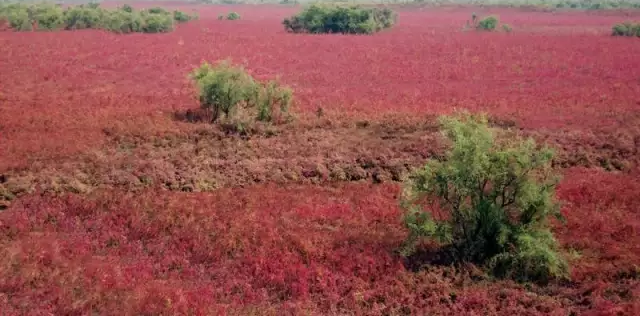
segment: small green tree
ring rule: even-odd
[[[513,278],[517,280],[547,281],[551,279],[567,276],[568,267],[566,262],[558,252],[558,245],[549,228],[547,221],[548,216],[560,216],[558,204],[555,197],[555,186],[558,181],[550,165],[553,155],[551,149],[538,147],[532,139],[497,140],[485,117],[464,114],[458,117],[441,119],[444,133],[453,146],[444,160],[430,160],[424,167],[413,174],[407,184],[401,201],[409,234],[405,248],[405,254],[411,254],[423,238],[434,239],[442,243],[444,248],[456,262],[470,262],[486,266],[495,276]]]
[[[260,91],[257,101],[258,110],[257,119],[258,121],[269,122],[276,120],[276,115],[280,117],[289,113],[289,109],[292,99],[292,90],[286,87],[282,87],[278,82],[273,80],[266,83]]]
[[[82,29],[90,29],[102,27],[105,23],[105,19],[108,19],[108,11],[98,8],[91,8],[87,6],[80,5],[67,8],[64,13],[64,19],[65,29],[69,30]]]
[[[232,117],[238,106],[250,104],[257,94],[257,85],[253,78],[241,67],[231,65],[230,61],[222,61],[215,65],[204,62],[200,67],[195,69],[190,75],[197,85],[201,107],[211,112],[211,122],[218,120],[223,115],[227,118]]]
[[[491,31],[495,30],[499,22],[497,17],[493,16],[489,16],[483,18],[479,20],[477,24],[476,29],[486,31]]]
[[[168,14],[160,13],[148,13],[142,15],[144,22],[142,26],[142,32],[147,33],[164,33],[173,30],[174,26],[174,21],[172,16]]]
[[[227,20],[239,20],[241,18],[239,14],[235,12],[231,12],[226,16]]]
[[[177,10],[173,11],[173,19],[178,22],[180,23],[185,22],[187,22],[193,19],[193,17],[181,11],[180,11]]]
[[[55,30],[61,28],[64,24],[64,13],[63,9],[59,6],[47,3],[42,3],[40,4],[34,5],[29,8],[29,13],[31,20],[35,21],[37,25],[39,30]]]
[[[130,12],[123,10],[115,10],[106,13],[102,23],[104,28],[108,30],[116,33],[125,34],[137,32],[141,32],[145,21],[143,19],[137,12]]]
[[[134,9],[130,5],[126,4],[124,4],[120,9],[126,12],[131,13],[132,13]]]
[[[248,114],[250,119],[265,122],[275,122],[284,117],[289,118],[289,108],[292,102],[293,91],[287,87],[281,86],[277,81],[273,80],[263,83],[256,80],[240,66],[234,66],[228,61],[222,61],[215,65],[204,63],[189,74],[197,86],[201,108],[207,110],[211,115],[211,121],[214,122],[221,118],[235,120],[239,113]]]
[[[166,10],[160,7],[159,7],[148,8],[147,12],[153,14],[167,14],[170,13]]]
[[[297,33],[310,33],[314,34],[325,33],[366,34],[371,34],[391,27],[396,21],[396,14],[388,8],[366,8],[355,6],[332,6],[312,4],[297,15],[284,19],[282,23],[288,32]]]
[[[615,36],[628,36],[630,37],[635,36],[639,36],[640,38],[640,23],[636,23],[626,22],[625,23],[621,23],[616,25],[612,28],[612,35]]]

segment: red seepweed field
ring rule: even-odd
[[[193,5],[162,2],[163,7],[197,11],[200,19],[180,25],[171,33],[118,35],[98,30],[39,32],[0,31],[0,314],[5,315],[634,315],[640,314],[640,169],[640,40],[609,36],[613,23],[640,19],[638,11],[568,11],[536,12],[525,9],[398,6],[398,25],[372,36],[288,34],[280,21],[299,11],[301,7],[268,5]],[[479,270],[437,265],[417,271],[396,252],[407,234],[398,201],[403,176],[444,151],[433,117],[459,110],[488,113],[494,127],[516,130],[556,148],[555,166],[563,176],[557,192],[567,224],[553,223],[553,229],[571,266],[571,280],[541,285],[487,279]],[[243,65],[258,79],[278,78],[294,90],[296,121],[250,137],[228,135],[212,124],[182,121],[179,114],[199,107],[194,88],[186,74],[202,62],[229,58]],[[498,15],[514,32],[478,32],[461,30],[472,13]],[[217,15],[236,10],[243,18],[237,21],[218,20]]]

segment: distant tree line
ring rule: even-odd
[[[112,10],[102,8],[96,3],[92,3],[68,7],[64,9],[61,5],[49,3],[28,4],[20,3],[14,3],[6,5],[0,5],[0,20],[5,20],[11,28],[17,31],[46,30],[52,30],[103,29],[118,33],[131,33],[135,32],[152,33],[159,33],[172,31],[175,24],[189,21],[197,17],[180,11],[168,11],[159,7],[142,10],[135,10],[130,6],[126,4],[119,8]]]

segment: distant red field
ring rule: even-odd
[[[512,34],[463,32],[462,28],[475,9],[406,9],[401,11],[398,26],[375,36],[307,35],[287,34],[281,25],[282,18],[295,13],[298,8],[273,6],[182,6],[184,11],[197,10],[201,20],[179,26],[175,32],[160,35],[138,34],[123,36],[95,30],[64,32],[0,32],[0,87],[2,131],[1,146],[14,155],[50,147],[52,151],[70,147],[69,142],[57,143],[60,139],[71,138],[79,149],[99,141],[100,129],[116,120],[142,120],[151,115],[195,106],[192,89],[185,75],[203,60],[212,61],[229,58],[243,64],[258,77],[279,77],[295,89],[298,107],[305,111],[323,110],[362,115],[403,111],[413,113],[446,113],[458,109],[480,110],[515,120],[524,127],[574,129],[628,125],[631,119],[636,123],[640,100],[638,41],[607,36],[612,24],[640,16],[636,13],[600,15],[581,12],[563,12],[549,13],[499,9],[479,9],[477,14],[495,14],[515,29]],[[234,9],[244,17],[239,21],[217,21],[217,15]]]
[[[395,28],[370,36],[288,34],[281,25],[282,19],[299,11],[299,7],[264,5],[221,6],[162,3],[166,7],[198,12],[200,19],[180,25],[171,33],[118,35],[98,30],[43,32],[0,31],[0,207],[6,182],[17,187],[17,197],[0,215],[0,314],[109,315],[424,315],[640,315],[640,220],[640,173],[636,164],[640,153],[640,39],[610,37],[611,25],[628,20],[640,20],[640,11],[572,11],[534,12],[521,9],[403,7]],[[331,185],[310,185],[321,181],[320,161],[348,162],[343,181],[382,180],[362,169],[364,156],[404,167],[406,156],[426,160],[438,147],[426,133],[430,126],[409,127],[383,122],[370,134],[364,128],[391,114],[417,121],[422,117],[464,110],[487,113],[496,122],[556,143],[569,167],[590,159],[602,168],[563,168],[564,179],[558,189],[568,224],[553,226],[560,243],[571,256],[572,281],[544,286],[481,279],[472,273],[460,275],[451,266],[413,273],[395,252],[406,234],[400,221],[397,184],[335,183]],[[199,137],[218,137],[205,128],[174,120],[174,113],[199,107],[187,73],[202,62],[229,58],[242,64],[258,79],[277,78],[293,88],[296,108],[303,120],[322,109],[328,121],[309,123],[278,141],[248,139],[236,147],[221,142],[211,156],[196,161],[198,150],[210,150]],[[168,179],[205,174],[199,166],[215,165],[217,159],[229,159],[228,170],[215,170],[216,174],[244,179],[282,162],[279,178],[292,184],[270,183],[200,192],[176,192],[171,183],[126,193],[131,182],[142,186],[137,167]],[[463,31],[473,12],[481,16],[493,14],[512,27],[512,33]],[[217,15],[236,10],[243,18],[237,21],[218,20]],[[328,129],[344,125],[344,130],[332,134]],[[292,164],[308,158],[310,167]],[[69,177],[82,183],[64,183]]]

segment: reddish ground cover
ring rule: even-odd
[[[192,90],[186,77],[187,72],[203,60],[213,61],[229,57],[244,64],[259,77],[279,76],[295,89],[299,108],[308,111],[323,110],[365,115],[396,111],[443,113],[462,108],[485,111],[515,120],[525,127],[578,129],[637,124],[637,111],[640,107],[639,60],[636,55],[638,41],[607,36],[611,25],[620,20],[634,19],[628,13],[615,16],[578,13],[551,13],[490,10],[515,28],[513,34],[464,32],[460,29],[470,17],[472,9],[437,9],[401,12],[397,28],[374,36],[322,36],[286,34],[281,26],[281,19],[295,12],[295,8],[268,6],[186,6],[184,10],[197,9],[202,19],[181,26],[170,34],[137,34],[122,36],[94,30],[71,32],[0,33],[0,145],[4,149],[0,165],[15,165],[16,159],[38,151],[52,155],[97,145],[102,139],[100,130],[107,125],[149,125],[149,116],[195,106]],[[217,15],[233,9],[244,17],[239,21],[217,21]],[[156,128],[173,124],[156,120]]]
[[[567,225],[556,229],[560,242],[571,252],[572,282],[544,287],[481,280],[478,275],[457,273],[452,268],[436,266],[428,271],[412,272],[404,268],[402,260],[393,253],[403,238],[396,201],[397,187],[388,185],[347,185],[334,188],[303,186],[281,188],[265,186],[205,193],[168,193],[146,192],[140,195],[109,192],[85,198],[28,198],[0,215],[0,293],[0,308],[8,313],[98,314],[267,314],[280,315],[284,312],[315,315],[343,314],[376,315],[430,314],[447,315],[454,313],[472,314],[563,315],[592,313],[596,315],[637,314],[640,310],[639,245],[636,241],[640,228],[636,198],[640,185],[637,177],[578,169],[569,171],[558,192],[565,203]]]
[[[375,36],[297,35],[285,33],[279,22],[298,9],[281,6],[176,6],[199,10],[200,20],[181,25],[173,33],[117,35],[100,31],[0,33],[0,210],[9,186],[21,181],[46,184],[52,191],[84,192],[63,197],[25,193],[0,214],[0,314],[122,314],[357,315],[455,314],[472,315],[640,315],[640,228],[636,198],[640,193],[638,162],[640,142],[640,65],[638,40],[608,36],[612,23],[639,18],[640,13],[534,12],[500,9],[400,9],[399,25]],[[440,114],[463,108],[489,112],[499,126],[515,126],[561,147],[560,167],[579,165],[582,159],[624,172],[569,168],[558,190],[568,222],[554,229],[572,263],[572,281],[541,286],[489,281],[477,273],[438,266],[422,272],[411,272],[394,252],[405,235],[397,205],[398,184],[345,183],[374,177],[362,168],[381,168],[386,178],[395,177],[395,168],[440,153],[431,124],[416,124],[421,114]],[[198,106],[186,73],[202,61],[231,57],[259,78],[279,77],[294,88],[302,123],[272,138],[260,137],[235,144],[220,131],[173,120],[173,112]],[[225,188],[209,193],[183,193],[150,188],[135,193],[125,192],[130,177],[150,168],[159,182],[176,181],[164,189],[181,190],[186,177],[223,177],[223,186],[241,183],[246,188]],[[515,30],[510,34],[460,31],[473,12],[497,14]],[[337,165],[336,184],[324,186],[293,185],[295,176],[313,174],[304,184],[325,176],[315,168],[330,160]],[[415,125],[382,121],[380,115],[394,112]],[[233,10],[241,13],[241,21],[217,21],[217,15]],[[92,190],[60,185],[62,181],[83,180]],[[308,118],[321,107],[329,123]],[[284,183],[252,186],[251,181]]]

